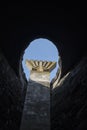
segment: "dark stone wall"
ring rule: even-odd
[[[31,79],[28,83],[27,88],[25,100],[24,106],[23,113],[21,121],[20,130],[50,130],[50,125],[51,127],[50,122],[50,87],[49,87],[48,83],[43,83],[45,84],[44,85],[40,84],[40,83],[32,81]],[[43,86],[46,85],[48,85],[48,88],[47,86]]]
[[[10,66],[5,58],[1,52],[0,53],[0,130],[19,130],[21,118],[22,111],[23,107],[22,90],[22,86],[20,81],[13,70]]]
[[[52,130],[83,130],[87,129],[87,57],[84,57],[77,66],[64,77],[61,79],[56,88],[53,89],[52,94],[51,113],[51,126]]]

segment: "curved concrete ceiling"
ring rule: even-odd
[[[76,8],[68,9],[67,10],[63,8],[55,8],[51,7],[39,8],[30,8],[25,6],[25,8],[23,5],[19,6],[14,5],[12,6],[9,5],[8,8],[8,12],[3,13],[2,20],[2,29],[1,27],[3,41],[1,45],[1,48],[8,60],[10,64],[14,69],[16,72],[17,73],[18,73],[20,57],[24,50],[28,45],[28,43],[37,38],[47,38],[55,43],[59,51],[59,55],[61,56],[62,64],[62,75],[63,75],[73,67],[80,59],[85,53],[86,51],[86,47],[85,42],[86,44],[85,29],[85,22],[83,26],[83,21],[81,24],[81,20],[82,16],[80,12],[80,9]]]

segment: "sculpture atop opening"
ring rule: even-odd
[[[26,66],[29,68],[30,72],[30,80],[35,81],[39,83],[49,87],[50,81],[50,73],[56,66],[56,62],[47,61],[43,61],[39,60],[41,61],[35,60],[26,60]]]
[[[25,74],[27,81],[29,80],[30,73],[30,69],[28,69],[25,63],[26,59],[31,59],[41,61],[47,61],[51,62],[50,61],[54,62],[54,61],[56,62],[56,66],[50,74],[50,83],[51,81],[54,77],[55,77],[59,66],[58,63],[59,55],[57,54],[59,54],[58,50],[53,42],[47,39],[43,38],[40,38],[36,39],[31,42],[29,42],[29,46],[24,50],[24,53],[22,63],[23,70]]]

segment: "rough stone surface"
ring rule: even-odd
[[[56,88],[52,90],[52,104],[51,108],[52,112],[51,121],[52,130],[83,130],[87,129],[87,57],[84,57],[81,61],[75,68],[62,78]]]
[[[22,110],[22,98],[21,87],[22,87],[20,82],[15,73],[9,65],[7,61],[4,56],[0,53],[0,130],[19,130],[20,123]]]
[[[27,88],[26,96],[24,106],[23,114],[21,124],[20,130],[50,130],[50,88],[47,87],[33,81],[29,81]]]
[[[31,71],[30,74],[30,79],[43,85],[46,85],[48,87],[50,87],[50,73],[48,72],[43,72]],[[48,83],[49,84],[47,84],[47,83]]]
[[[39,3],[37,7],[34,3],[32,9],[31,4],[27,4],[27,5],[21,2],[19,5],[15,3],[13,4],[9,3],[5,8],[5,2],[4,5],[4,9],[2,6],[1,11],[2,12],[1,19],[1,27],[0,29],[2,33],[0,45],[0,50],[1,48],[3,52],[6,57],[7,60],[17,75],[18,77],[19,71],[20,68],[20,72],[21,80],[25,87],[26,82],[24,80],[24,74],[22,74],[23,70],[19,66],[20,59],[20,58],[24,52],[24,51],[31,41],[37,38],[47,38],[51,40],[55,44],[58,49],[61,60],[62,71],[61,72],[62,81],[60,86],[60,88],[58,83],[58,88],[55,89],[56,93],[54,91],[52,99],[53,98],[52,102],[54,102],[52,108],[52,129],[55,130],[62,129],[66,130],[70,130],[74,129],[81,130],[79,129],[85,130],[86,125],[85,125],[87,121],[86,122],[87,98],[87,89],[86,89],[87,84],[85,83],[86,85],[84,85],[84,80],[82,82],[82,79],[85,79],[87,77],[85,73],[87,72],[86,70],[82,73],[81,71],[77,71],[79,67],[78,66],[76,71],[74,68],[76,65],[86,53],[87,56],[87,38],[86,31],[87,33],[86,26],[87,22],[86,13],[87,12],[85,7],[83,8],[70,8],[57,8],[59,7],[53,5],[53,2],[51,7],[47,3],[46,3],[44,7],[42,7],[42,1],[41,4],[41,8],[39,8]],[[0,89],[0,93],[3,93],[2,89],[6,88],[4,93],[3,96],[1,94],[0,103],[1,101],[0,114],[0,125],[2,122],[1,128],[2,125],[5,130],[6,123],[5,122],[10,118],[12,114],[9,116],[6,113],[7,107],[9,103],[12,99],[12,102],[15,101],[15,96],[8,99],[8,94],[7,90],[11,92],[10,86],[9,87],[5,87]],[[12,73],[9,79],[8,77],[9,77],[7,73],[2,74],[3,70],[6,72],[7,65],[6,67],[5,65],[4,69],[0,68],[0,82],[1,86],[8,86],[7,79],[8,78],[9,85],[10,84],[12,77],[16,77]],[[76,77],[78,75],[79,78],[81,76],[81,83],[79,82],[78,81]],[[84,71],[83,70],[86,63],[85,62],[81,68],[80,66],[80,70]],[[73,78],[68,72],[72,70],[73,69]],[[13,128],[12,123],[11,126],[11,130],[16,127]],[[5,114],[3,114],[2,115],[3,109]],[[68,91],[72,89],[71,93]],[[17,85],[15,80],[14,79],[15,84]],[[66,76],[67,77],[63,77],[65,74]],[[3,77],[5,77],[5,81],[4,79]],[[18,115],[17,113],[17,117],[19,117]],[[18,123],[16,126],[18,127]],[[75,73],[74,72],[77,72],[77,74]],[[11,95],[14,94],[13,92]],[[7,105],[4,104],[7,103]],[[3,117],[1,116],[4,115]],[[10,130],[10,126],[9,129]]]

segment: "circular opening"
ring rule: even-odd
[[[50,81],[54,78],[58,69],[59,65],[58,66],[58,61],[59,55],[58,50],[52,41],[49,40],[44,38],[39,38],[37,39],[36,39],[29,43],[29,45],[24,51],[24,53],[22,63],[23,70],[25,74],[27,80],[28,82],[29,78],[30,72],[25,63],[26,59],[31,60],[36,60],[49,61],[53,61],[57,62],[56,68],[50,73]]]

